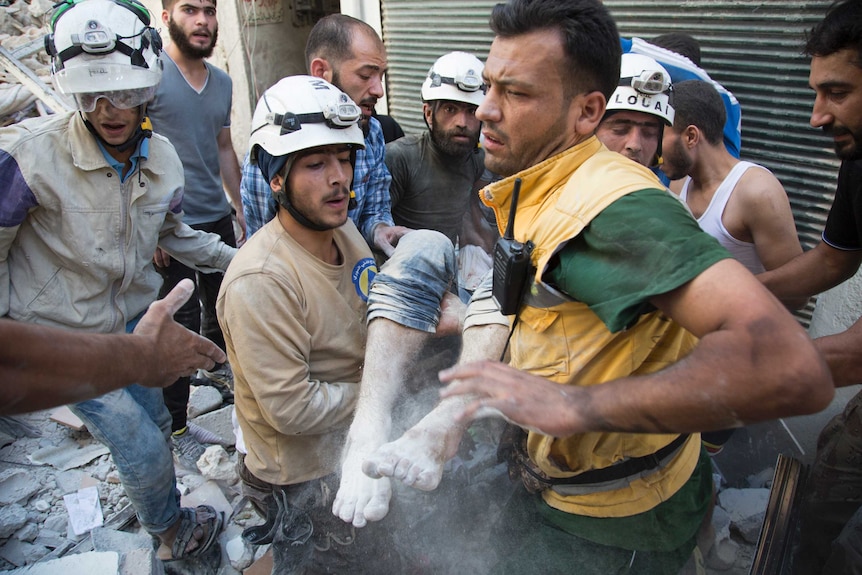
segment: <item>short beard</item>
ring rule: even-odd
[[[479,138],[479,133],[472,134],[468,131],[454,130],[448,132],[438,127],[435,123],[433,113],[430,128],[431,138],[441,153],[448,157],[457,158],[461,158],[467,156],[472,153],[477,149]],[[458,143],[451,140],[451,137],[457,135],[471,136],[471,142],[467,143]]]
[[[168,29],[170,38],[180,52],[185,56],[192,59],[202,59],[209,58],[213,53],[218,37],[218,27],[215,28],[213,32],[210,45],[208,47],[200,48],[191,44],[183,30],[170,18],[168,24]]]
[[[834,147],[836,156],[841,160],[845,160],[849,161],[862,159],[862,151],[859,144],[862,140],[862,133],[854,132],[848,129],[842,129],[841,132],[850,134],[853,142],[852,146],[840,146],[836,143]],[[831,127],[827,130],[823,130],[828,134],[833,135]]]

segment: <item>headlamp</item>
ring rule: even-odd
[[[464,74],[459,74],[455,77],[445,77],[433,71],[429,72],[429,77],[431,80],[431,87],[438,87],[444,84],[452,85],[465,92],[475,92],[480,90],[486,94],[487,88],[477,73],[472,68]]]
[[[300,130],[303,123],[326,123],[330,128],[343,129],[355,125],[361,115],[361,109],[346,96],[342,94],[338,103],[325,105],[321,112],[314,113],[296,114],[289,112],[283,114],[273,113],[267,114],[265,118],[266,122],[281,127],[279,136]]]
[[[91,20],[86,23],[86,29],[82,34],[71,34],[72,45],[80,47],[83,51],[94,54],[112,52],[115,47],[115,36],[110,35],[98,21]]]
[[[637,76],[625,78],[621,78],[619,86],[630,86],[639,92],[653,95],[667,92],[671,85],[671,81],[669,77],[661,71],[655,70],[644,70]]]

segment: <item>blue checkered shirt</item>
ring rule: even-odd
[[[384,162],[385,144],[382,129],[376,118],[370,118],[369,132],[365,139],[365,149],[357,152],[354,173],[353,188],[356,195],[357,207],[349,212],[349,215],[370,246],[373,246],[373,230],[376,225],[382,223],[390,226],[394,225],[391,213],[389,188],[391,180],[391,176]],[[251,163],[247,154],[243,162],[240,192],[249,237],[275,216],[277,205],[268,182],[264,178],[257,165]]]

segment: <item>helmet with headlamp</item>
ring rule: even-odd
[[[484,66],[480,60],[469,53],[456,51],[444,55],[437,59],[431,68],[422,86],[421,93],[423,101],[448,100],[480,106],[484,99],[486,90],[482,77]]]
[[[162,64],[160,57],[162,45],[158,32],[150,26],[150,15],[146,8],[135,0],[66,0],[58,4],[51,21],[51,33],[45,37],[46,50],[52,58],[52,76],[55,84],[62,95],[75,100],[75,107],[83,112],[93,111],[99,98],[106,98],[116,107],[126,109],[141,105],[152,99],[161,78]]]
[[[667,70],[652,58],[640,54],[624,53],[621,59],[621,70],[619,84],[607,104],[607,113],[619,111],[629,111],[640,112],[656,116],[669,126],[673,124],[674,115],[671,78]]]
[[[249,141],[251,162],[257,164],[268,183],[287,166],[288,171],[298,152],[331,145],[348,145],[351,150],[351,163],[355,164],[355,152],[365,148],[364,135],[358,123],[362,113],[360,109],[347,94],[323,79],[310,76],[301,75],[284,78],[264,92],[257,104],[252,119],[252,130]],[[314,229],[320,229],[295,210],[289,200],[287,189],[274,194],[276,201],[290,212],[301,224]],[[355,206],[356,200],[351,191],[350,210]]]

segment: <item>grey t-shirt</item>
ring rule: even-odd
[[[455,160],[439,153],[434,146],[429,131],[419,134],[412,134],[389,143],[386,147],[385,162],[392,176],[390,190],[392,215],[396,224],[415,229],[431,229],[446,234],[455,244],[463,218],[470,208],[470,197],[474,184],[484,174],[484,152],[479,148],[465,159]]]
[[[185,223],[191,225],[216,222],[231,212],[223,189],[219,166],[217,137],[222,129],[230,126],[230,116],[232,101],[232,81],[225,72],[207,63],[208,79],[200,93],[190,86],[173,61],[164,53],[164,72],[154,100],[148,106],[147,110],[155,132],[168,138],[174,146],[183,164],[185,179],[183,206]]]

